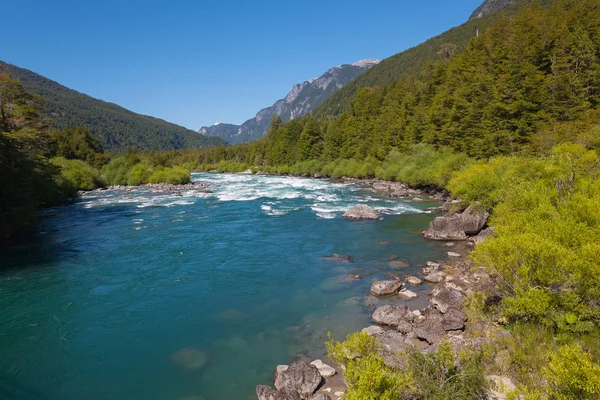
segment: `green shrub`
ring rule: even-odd
[[[184,169],[180,167],[167,168],[161,167],[157,167],[147,181],[150,183],[158,183],[181,184],[186,184],[191,182],[191,177],[189,171]]]
[[[591,355],[585,351],[578,345],[564,345],[556,352],[551,354],[549,360],[547,367],[543,369],[543,375],[548,383],[548,391],[551,398],[560,399],[571,399],[575,400],[596,399],[600,398],[600,365],[594,362]]]
[[[376,399],[467,399],[482,398],[485,394],[486,386],[481,351],[465,349],[457,357],[448,341],[441,343],[434,352],[423,353],[415,349],[411,349],[397,355],[406,361],[406,367],[401,370],[393,369],[385,364],[380,354],[381,350],[376,339],[363,332],[349,335],[346,341],[338,342],[332,339],[327,344],[328,356],[339,365],[343,366],[344,374],[349,389],[345,398],[353,400]]]
[[[130,157],[124,156],[112,159],[108,164],[103,167],[102,171],[105,177],[107,182],[111,185],[127,185],[127,176],[129,171],[139,160]]]
[[[106,186],[106,183],[99,173],[99,171],[82,161],[78,160],[68,160],[62,157],[56,157],[51,160],[51,163],[59,167],[60,167],[60,176],[62,177],[61,186],[68,192],[82,190],[94,190],[94,189]]]
[[[135,186],[144,184],[149,182],[149,179],[153,173],[153,168],[148,164],[144,162],[139,163],[134,165],[127,173],[127,185],[131,186]]]

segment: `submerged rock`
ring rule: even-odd
[[[399,269],[408,268],[410,265],[408,261],[402,260],[393,260],[389,262],[390,267],[395,269]]]
[[[326,258],[338,261],[348,262],[350,263],[354,262],[354,260],[352,256],[348,255],[343,255],[335,254],[335,253],[330,256],[324,257]]]
[[[382,281],[376,281],[372,283],[370,291],[373,295],[380,296],[392,295],[396,292],[401,288],[403,284],[401,280],[384,280]]]
[[[208,353],[201,349],[191,346],[193,347],[189,347],[183,348],[175,353],[171,356],[171,360],[177,365],[185,369],[190,370],[198,370],[207,365],[210,360]]]
[[[359,204],[344,213],[343,218],[361,220],[376,220],[380,219],[380,214],[375,211],[372,207],[363,204]]]

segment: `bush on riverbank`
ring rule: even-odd
[[[332,339],[327,343],[328,356],[345,369],[344,375],[349,389],[345,398],[351,400],[392,400],[413,398],[432,399],[465,399],[482,398],[486,389],[481,351],[464,348],[457,356],[448,342],[442,342],[434,352],[422,353],[413,348],[398,354],[399,363],[406,365],[401,369],[395,369],[385,364],[381,354],[382,350],[376,339],[363,332],[349,335],[345,342],[339,342]]]
[[[101,176],[99,171],[83,161],[77,160],[69,160],[62,157],[57,157],[50,160],[52,164],[60,168],[60,172],[62,185],[68,193],[75,193],[80,190],[94,190],[94,189],[106,186],[106,182]]]
[[[190,171],[182,167],[166,167],[160,166],[154,167],[148,160],[140,158],[137,154],[131,154],[126,156],[122,156],[114,159],[109,163],[102,170],[108,184],[113,185],[127,185],[134,186],[149,183],[185,184],[191,182]]]

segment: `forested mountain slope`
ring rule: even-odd
[[[120,151],[132,147],[137,149],[158,150],[189,148],[207,148],[225,144],[221,138],[203,136],[196,132],[160,119],[138,114],[112,103],[102,101],[68,88],[31,71],[0,61],[0,72],[8,73],[13,77],[21,82],[27,92],[43,96],[45,104],[43,115],[52,119],[53,123],[53,128],[62,129],[80,126],[88,128],[99,141],[106,151]]]
[[[404,80],[421,72],[427,63],[450,57],[464,49],[471,39],[498,19],[504,9],[508,12],[515,10],[517,4],[529,3],[525,0],[487,0],[476,10],[470,20],[459,26],[451,29],[419,45],[385,59],[368,71],[336,92],[312,112],[316,116],[335,116],[349,109],[351,100],[361,88],[378,86],[387,87],[396,81]]]

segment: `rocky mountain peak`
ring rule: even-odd
[[[318,78],[306,80],[302,83],[293,85],[291,89],[285,97],[277,101],[271,106],[260,110],[255,117],[245,122],[241,125],[221,124],[200,128],[199,133],[212,136],[218,136],[233,144],[247,142],[259,139],[267,133],[272,115],[279,115],[284,122],[307,114],[320,104],[328,97],[347,83],[351,81],[368,69],[379,63],[377,59],[364,59],[351,64],[345,64],[331,68]]]
[[[487,15],[495,13],[502,10],[506,9],[515,5],[520,0],[485,0],[473,13],[470,18],[470,20],[473,19],[480,18]]]

